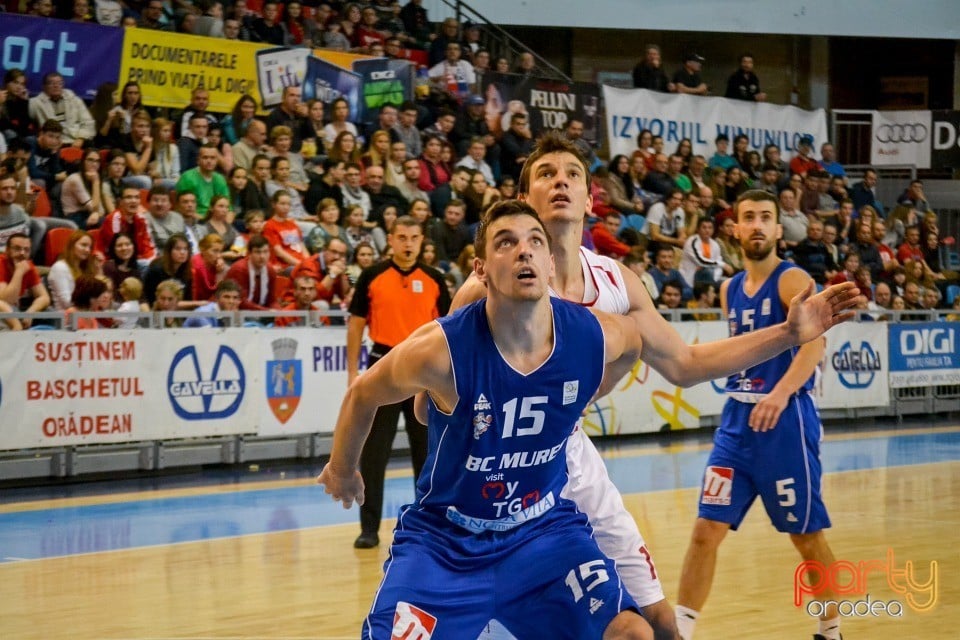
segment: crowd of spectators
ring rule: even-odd
[[[145,105],[137,82],[103,85],[91,103],[85,103],[56,71],[45,75],[41,92],[30,96],[22,69],[4,69],[4,88],[0,95],[0,253],[0,294],[5,310],[58,311],[238,309],[264,311],[286,308],[346,309],[360,269],[389,257],[388,235],[392,221],[409,213],[425,227],[424,261],[442,270],[452,291],[471,272],[471,232],[484,208],[501,197],[512,197],[522,157],[512,156],[514,166],[501,170],[500,141],[487,127],[481,98],[475,92],[491,58],[479,45],[479,29],[448,18],[433,29],[419,1],[356,3],[263,2],[256,13],[244,2],[177,1],[98,2],[26,2],[22,10],[31,15],[174,31],[295,46],[322,46],[404,58],[414,49],[427,56],[432,89],[416,101],[384,105],[372,125],[351,121],[347,100],[303,102],[299,87],[286,87],[280,105],[261,117],[255,97],[243,95],[229,114],[210,111],[208,91],[198,86],[182,109],[160,111]],[[226,280],[238,283],[241,299],[236,307],[221,286]],[[90,278],[102,281],[108,290],[90,297]],[[531,135],[525,124],[515,126],[528,149]],[[533,72],[532,57],[522,57],[517,67]],[[314,298],[305,302],[304,282],[313,283]]]
[[[861,180],[851,183],[830,142],[821,144],[819,158],[814,156],[812,137],[801,136],[796,154],[787,164],[776,144],[752,150],[747,135],[736,135],[731,151],[729,138],[722,134],[715,139],[715,153],[708,158],[693,153],[691,140],[681,140],[672,154],[665,151],[663,140],[646,129],[637,136],[637,148],[629,155],[618,155],[594,171],[592,185],[594,200],[585,240],[599,252],[623,261],[640,276],[662,310],[713,307],[720,284],[744,267],[732,207],[739,195],[750,189],[762,189],[778,197],[782,230],[777,255],[807,270],[820,287],[845,281],[857,282],[872,318],[887,318],[885,310],[927,310],[960,308],[958,273],[944,268],[941,247],[954,239],[941,237],[938,217],[924,193],[922,180],[913,180],[889,208],[877,196],[877,170],[867,168]],[[708,314],[689,314],[700,320]]]
[[[209,92],[197,87],[182,110],[161,113],[143,104],[138,83],[102,86],[89,106],[55,72],[45,75],[40,93],[29,95],[23,70],[5,69],[0,101],[0,310],[43,311],[254,311],[347,309],[360,271],[390,257],[389,229],[397,218],[409,214],[424,227],[422,262],[443,272],[452,293],[472,270],[472,233],[484,209],[498,199],[515,197],[516,179],[534,142],[526,112],[505,112],[502,130],[490,130],[478,84],[484,72],[511,72],[508,60],[493,60],[480,45],[478,28],[447,18],[434,29],[418,1],[357,3],[264,2],[256,13],[242,0],[227,4],[203,0],[54,3],[38,0],[25,3],[30,14],[135,26],[295,46],[326,46],[402,58],[415,48],[427,56],[431,90],[416,101],[383,105],[372,124],[351,121],[348,102],[303,101],[299,87],[286,87],[279,105],[261,117],[255,97],[242,95],[228,114],[209,111]],[[750,150],[747,136],[717,137],[711,158],[694,154],[691,140],[682,140],[672,154],[650,130],[639,133],[636,150],[603,164],[582,138],[583,123],[573,118],[565,127],[593,167],[593,204],[583,242],[636,270],[661,308],[714,308],[718,285],[743,267],[730,206],[745,189],[765,189],[779,197],[784,234],[778,252],[808,270],[819,284],[855,279],[874,309],[942,309],[957,275],[941,266],[939,227],[920,181],[912,182],[889,213],[876,197],[876,171],[851,185],[829,142],[815,158],[810,140],[800,140],[798,153],[786,163],[775,145]],[[651,44],[634,74],[639,87],[702,94],[698,76],[702,57],[689,53],[671,81],[660,68],[659,49]],[[727,90],[742,98],[764,100],[746,53]],[[171,326],[205,326],[218,321],[199,314],[194,321],[164,320]],[[534,57],[524,54],[513,72],[535,73]],[[85,326],[129,326],[129,319],[119,318],[85,322]]]

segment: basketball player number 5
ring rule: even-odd
[[[502,438],[508,438],[514,435],[521,436],[537,435],[542,431],[545,419],[545,412],[532,408],[536,405],[548,403],[548,396],[538,396],[534,397],[522,397],[519,419],[533,419],[533,424],[529,426],[518,426],[514,433],[514,426],[517,410],[518,398],[511,399],[502,406],[505,416]]]
[[[584,595],[584,591],[589,592],[599,585],[609,580],[609,575],[605,568],[605,564],[603,560],[595,560],[578,565],[579,579],[577,575],[577,569],[571,569],[568,573],[565,579],[565,584],[572,590],[575,602],[579,602]]]
[[[796,494],[794,488],[790,485],[794,485],[794,478],[785,478],[776,481],[777,494],[780,496],[779,505],[783,507],[789,507],[796,504]]]

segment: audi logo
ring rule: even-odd
[[[917,143],[925,141],[928,135],[928,127],[920,123],[911,123],[909,124],[888,124],[882,125],[877,129],[876,138],[880,143]]]

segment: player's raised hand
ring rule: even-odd
[[[364,483],[359,471],[355,469],[343,475],[328,463],[317,478],[317,483],[323,486],[325,493],[329,494],[336,501],[342,502],[345,509],[351,508],[354,502],[361,506],[364,502]]]
[[[797,344],[803,344],[818,337],[837,324],[853,318],[861,297],[857,285],[851,281],[831,286],[813,296],[815,284],[811,279],[806,289],[792,299],[788,313],[787,324],[789,329],[795,337]]]

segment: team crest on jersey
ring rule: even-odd
[[[734,472],[733,468],[714,466],[708,466],[704,475],[701,504],[727,506],[731,505],[732,485],[734,476]]]
[[[411,284],[412,291],[419,294],[424,292],[424,286],[422,280],[413,280]]]
[[[489,411],[492,407],[491,403],[490,403],[482,392],[477,399],[474,405],[474,411]]]
[[[576,402],[578,396],[579,384],[579,380],[575,380],[573,381],[564,381],[563,386],[562,405],[567,405]]]
[[[409,603],[402,601],[398,601],[395,611],[391,640],[430,640],[437,624],[437,618],[425,611]]]
[[[764,298],[761,304],[761,315],[766,316],[770,315],[771,311],[771,302],[770,298]]]
[[[473,419],[473,429],[474,427],[473,435],[474,439],[479,440],[480,436],[486,432],[492,423],[492,415],[481,412],[475,415]]]

